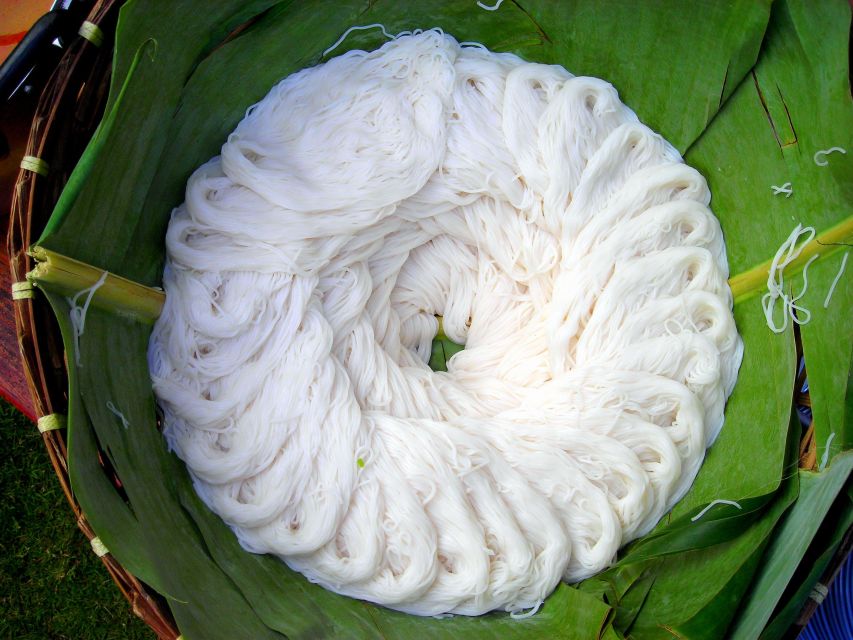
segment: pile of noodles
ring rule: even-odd
[[[576,581],[608,567],[620,545],[649,531],[688,489],[723,422],[724,404],[734,384],[743,349],[733,321],[724,244],[705,181],[667,142],[640,123],[607,82],[459,43],[437,30],[399,37],[373,53],[354,51],[286,78],[247,113],[215,158],[195,171],[167,230],[166,307],[150,341],[149,362],[169,444],[187,464],[202,499],[230,525],[247,551],[274,554],[325,588],[415,614],[513,612],[539,604],[562,579]],[[447,337],[466,346],[441,373],[427,366],[439,314]]]

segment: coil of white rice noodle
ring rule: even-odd
[[[724,244],[705,181],[666,141],[642,124],[607,82],[459,43],[437,29],[397,38],[374,52],[353,51],[284,79],[248,111],[217,156],[194,172],[167,231],[166,304],[149,343],[149,364],[169,446],[185,461],[199,494],[251,552],[275,554],[313,581],[331,590],[414,614],[516,612],[539,604],[562,580],[577,581],[608,567],[621,545],[647,532],[685,494],[723,423],[723,408],[735,382],[743,348],[733,321]],[[448,338],[465,346],[440,373],[427,366],[439,315]]]

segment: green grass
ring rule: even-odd
[[[0,639],[46,640],[50,639],[97,640],[152,640],[155,636],[146,625],[132,614],[130,606],[120,593],[79,529],[57,481],[37,428],[6,402],[0,401],[0,556]]]

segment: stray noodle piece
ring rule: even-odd
[[[129,422],[126,418],[115,406],[111,401],[107,401],[106,406],[108,410],[121,420],[123,426],[126,430],[129,426]]]
[[[812,263],[819,258],[819,253],[810,258],[803,268],[803,286],[798,296],[788,299],[788,311],[793,321],[800,325],[808,323],[811,318],[811,314],[809,310],[802,306],[794,304],[804,296],[808,286],[807,270]]]
[[[819,466],[819,471],[823,471],[826,467],[829,461],[829,457],[831,444],[836,435],[833,431],[828,438],[825,446],[825,450],[822,457],[821,462]]]
[[[337,41],[323,52],[324,57],[329,53],[335,49],[347,38],[349,34],[355,31],[366,30],[376,28],[380,28],[384,36],[390,39],[394,39],[396,37],[387,32],[386,28],[380,22],[368,25],[351,27],[345,31]]]
[[[831,153],[838,152],[844,154],[848,153],[844,148],[838,147],[831,147],[831,148],[824,150],[817,151],[814,155],[814,161],[816,165],[821,166],[827,166],[829,162],[825,159],[823,157]]]
[[[788,198],[792,195],[792,182],[787,182],[780,186],[771,185],[771,189],[773,190],[773,195],[785,194],[785,197]]]
[[[824,309],[828,308],[831,298],[837,285],[840,280],[845,269],[848,256],[849,252],[845,252],[844,256],[843,256],[839,270],[836,275],[829,289],[823,305]]]
[[[520,620],[529,618],[536,614],[539,610],[544,601],[540,600],[528,611],[514,611],[510,613],[510,617],[515,620]]]
[[[486,5],[479,1],[477,2],[477,6],[487,11],[495,11],[499,9],[504,0],[497,0],[496,4],[492,6]]]
[[[768,273],[767,287],[768,291],[762,298],[762,305],[768,327],[775,333],[783,333],[787,328],[789,314],[796,322],[800,323],[795,314],[791,299],[784,292],[784,283],[783,274],[784,268],[799,256],[804,246],[815,237],[815,227],[803,227],[799,224],[777,250]],[[781,297],[783,304],[783,321],[781,326],[776,324],[773,315],[776,303]],[[809,236],[798,248],[797,243],[802,235]],[[800,299],[805,291],[805,286],[803,290],[796,299]]]
[[[718,499],[720,500],[715,500],[710,503],[703,509],[698,514],[691,518],[691,521],[694,522],[698,520],[707,513],[710,509],[716,505],[723,504],[730,505],[735,507],[740,510],[743,508],[735,501],[728,500],[722,499]]]
[[[108,274],[105,270],[97,282],[90,287],[80,291],[71,298],[66,298],[71,307],[69,312],[73,333],[74,339],[75,361],[78,367],[82,366],[80,357],[79,342],[79,338],[84,334],[86,316],[92,299],[97,289],[101,287],[106,280]],[[82,295],[87,295],[82,307],[77,305],[78,300]]]

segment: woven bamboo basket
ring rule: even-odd
[[[43,92],[30,131],[26,155],[43,161],[21,169],[15,188],[7,243],[13,283],[21,283],[15,290],[15,315],[20,349],[27,381],[39,421],[39,427],[50,459],[77,523],[135,613],[161,638],[171,640],[181,636],[165,599],[128,572],[100,543],[75,497],[69,480],[66,436],[61,417],[67,413],[68,381],[66,356],[56,319],[45,299],[24,283],[35,262],[26,252],[44,227],[73,169],[100,122],[109,92],[114,30],[122,0],[99,0],[88,17],[102,37],[80,37],[68,47]],[[816,467],[817,457],[813,426],[804,427],[800,448],[800,468],[809,469]],[[821,580],[825,586],[831,582],[853,545],[849,530]],[[795,638],[817,608],[817,601],[810,598],[787,635]],[[800,367],[794,399],[801,408],[810,406],[808,392],[802,392],[806,369]],[[103,472],[118,489],[122,481],[113,470],[102,451],[99,460]]]

